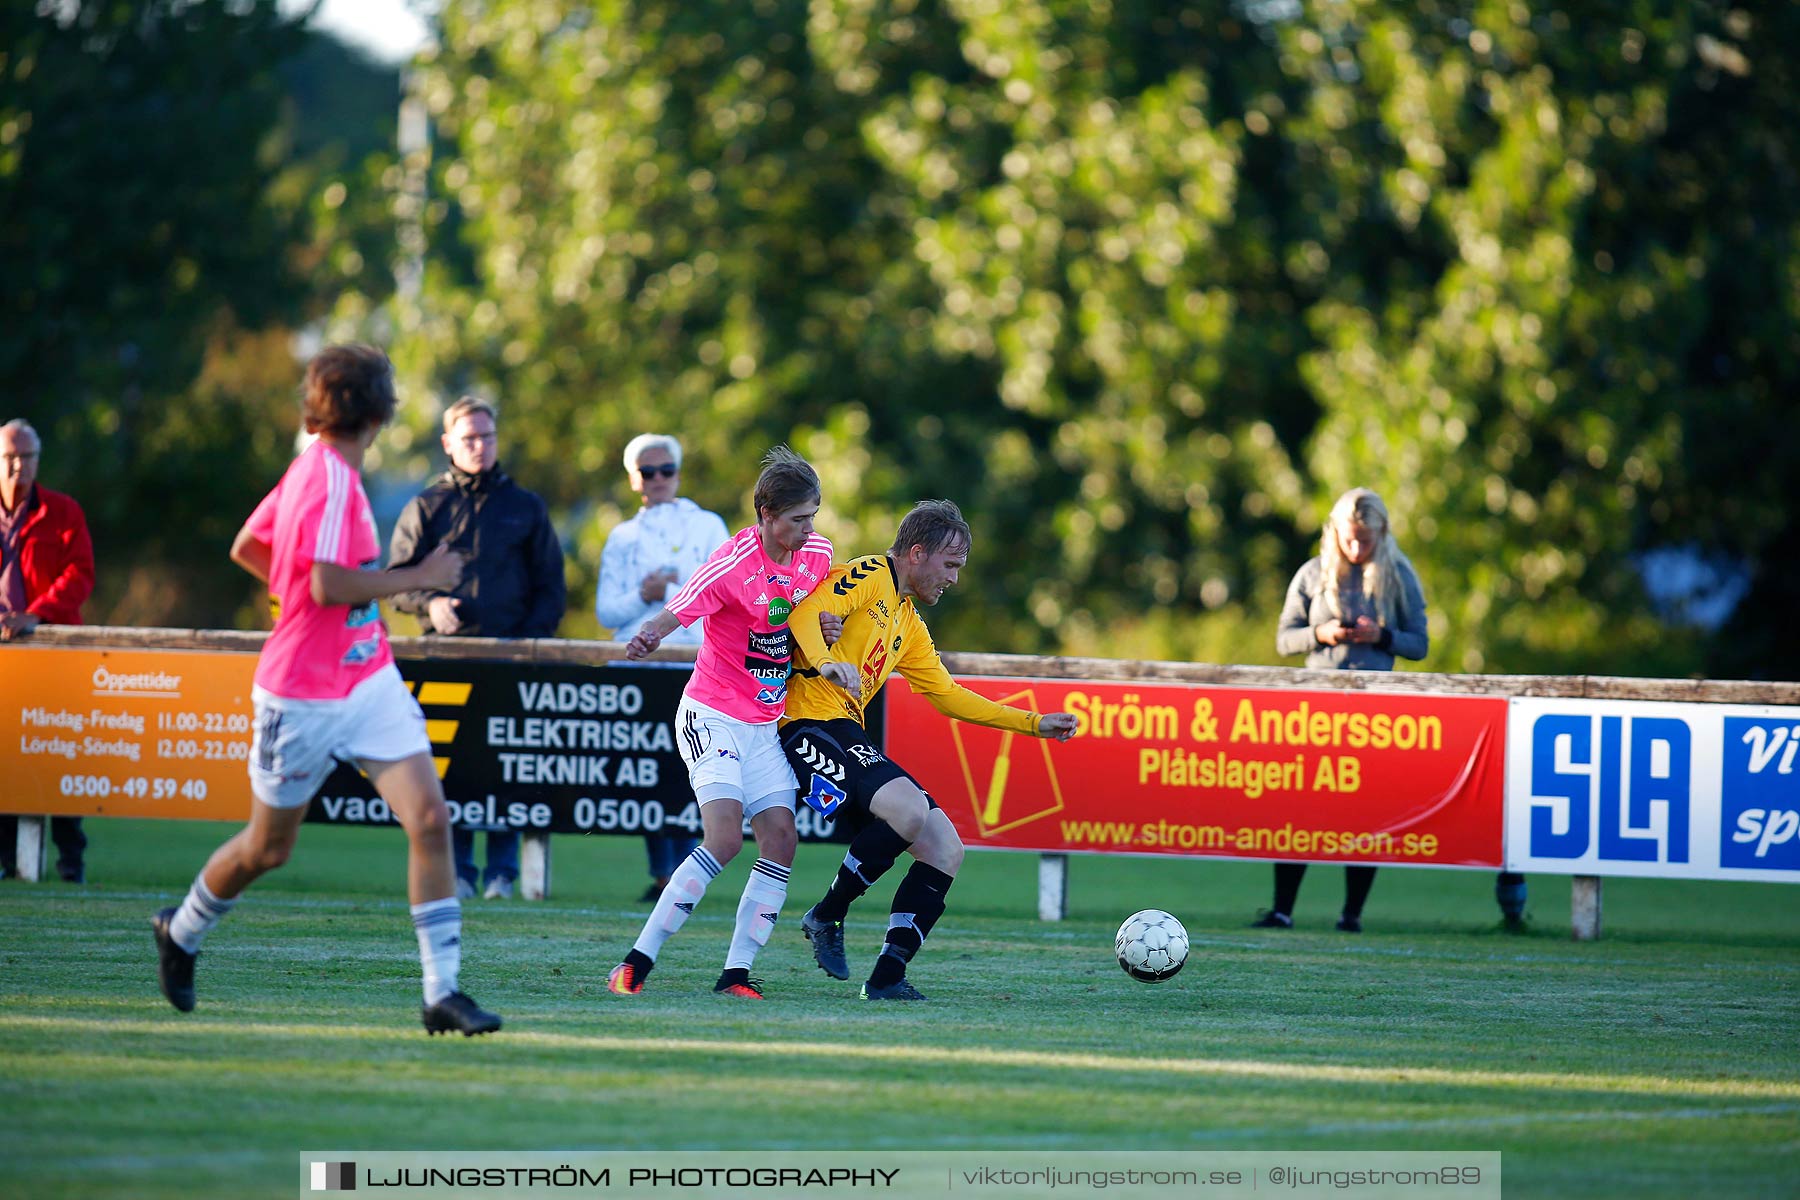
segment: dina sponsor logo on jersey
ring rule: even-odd
[[[786,663],[791,656],[789,632],[785,627],[768,633],[760,633],[753,630],[748,633],[747,649],[749,653],[775,662]]]
[[[794,605],[785,597],[778,596],[768,601],[768,623],[775,628],[780,628],[786,625]]]

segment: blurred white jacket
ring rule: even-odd
[[[678,592],[694,572],[730,536],[723,518],[680,496],[671,502],[648,507],[610,531],[602,553],[595,611],[601,625],[613,630],[613,640],[627,641]],[[677,569],[677,577],[655,601],[646,602],[639,591],[645,576],[668,565]],[[664,639],[665,644],[698,644],[704,620],[697,620],[690,628],[678,628]]]

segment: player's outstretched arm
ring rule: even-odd
[[[424,590],[447,592],[453,590],[460,580],[466,561],[464,554],[440,543],[414,566],[379,571],[361,571],[333,563],[314,562],[310,574],[310,590],[314,602],[321,605],[359,605],[407,591]]]
[[[272,566],[273,545],[253,534],[247,524],[237,532],[229,553],[230,559],[265,584],[269,582]]]
[[[902,663],[897,672],[905,678],[914,692],[920,694],[942,714],[952,719],[1035,736],[1040,736],[1037,714],[1025,709],[1003,704],[966,688],[951,677],[933,652],[929,662]]]
[[[1036,736],[1062,741],[1066,741],[1073,737],[1077,731],[1078,719],[1074,714],[1067,712],[1044,713],[1040,718],[1036,730]]]
[[[663,639],[682,622],[665,607],[642,626],[627,644],[626,657],[631,660],[638,660],[646,657],[657,649]]]

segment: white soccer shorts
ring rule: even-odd
[[[721,798],[741,801],[746,818],[779,806],[794,811],[798,781],[779,743],[776,723],[750,724],[683,697],[677,710],[675,728],[677,748],[688,767],[692,789],[701,806]]]
[[[254,729],[249,768],[253,795],[272,807],[290,809],[305,805],[324,783],[338,761],[396,761],[431,751],[423,712],[392,663],[358,685],[348,696],[340,700],[289,699],[253,687]]]

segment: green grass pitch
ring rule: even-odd
[[[750,854],[732,863],[636,999],[608,995],[603,981],[642,923],[643,853],[638,839],[557,838],[552,901],[466,903],[464,987],[507,1019],[506,1031],[487,1039],[428,1039],[419,1027],[417,950],[402,898],[404,845],[398,832],[308,827],[293,862],[250,893],[202,951],[197,1012],[178,1015],[158,995],[148,915],[179,896],[228,826],[92,820],[89,885],[0,883],[0,1194],[33,1197],[290,1196],[298,1152],[311,1149],[503,1150],[836,1148],[857,1149],[1502,1150],[1508,1196],[1793,1196],[1800,1187],[1800,890],[1782,886],[1608,880],[1603,941],[1569,941],[1567,879],[1533,876],[1530,934],[1499,933],[1490,872],[1383,871],[1357,936],[1333,932],[1342,872],[1313,868],[1291,933],[1246,928],[1270,888],[1267,865],[1087,857],[1072,860],[1070,920],[1035,920],[1036,856],[971,853],[945,918],[911,972],[929,1004],[861,1004],[854,989],[880,938],[894,875],[851,915],[852,983],[835,983],[814,968],[796,919],[829,878],[839,850],[803,847],[781,929],[757,966],[771,998],[760,1005],[711,995]],[[1165,907],[1186,922],[1194,947],[1185,971],[1164,985],[1135,984],[1111,960],[1117,922],[1140,907]]]

